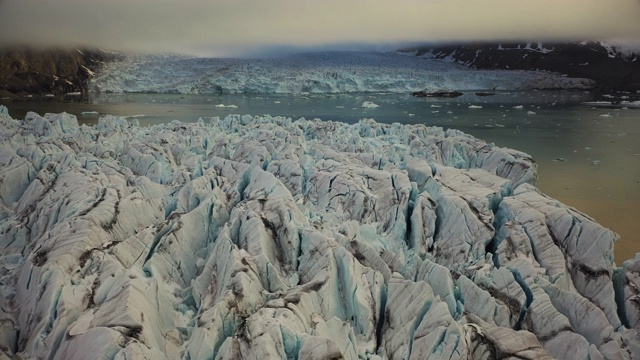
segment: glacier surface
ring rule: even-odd
[[[566,77],[562,75],[540,71],[474,70],[458,64],[446,63],[424,58],[408,56],[396,53],[354,52],[318,52],[285,56],[277,58],[254,59],[187,58],[175,56],[133,56],[106,64],[92,80],[91,88],[100,92],[124,92],[202,94],[270,94],[375,92],[408,93],[425,90],[432,91],[445,89],[468,90],[588,89],[593,87],[593,80]]]
[[[14,120],[0,108],[0,358],[87,359],[637,359],[640,355],[640,255],[617,268],[613,261],[613,245],[618,236],[585,215],[536,190],[536,164],[526,153],[491,145],[459,131],[415,125],[381,124],[367,118],[355,124],[264,116],[235,115],[194,123],[173,122],[143,129],[125,118],[104,116],[95,127],[80,126],[73,114],[28,114],[24,120]]]

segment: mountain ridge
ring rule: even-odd
[[[86,92],[89,80],[105,61],[109,61],[118,57],[118,53],[97,49],[63,49],[59,48],[43,49],[34,49],[26,47],[0,49],[0,96],[13,96],[23,94],[61,94],[75,92]]]
[[[640,55],[636,52],[622,52],[619,46],[597,41],[583,41],[578,42],[484,42],[424,45],[398,50],[402,53],[413,53],[417,56],[423,56],[442,61],[459,63],[475,69],[492,70],[502,69],[515,70],[540,70],[561,73],[571,77],[587,78],[596,81],[596,89],[603,91],[640,91]]]

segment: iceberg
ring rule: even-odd
[[[364,101],[361,106],[362,108],[366,108],[373,109],[381,107],[377,104],[369,101]]]
[[[193,123],[173,122],[146,128],[137,126],[137,120],[106,115],[94,126],[79,125],[74,115],[29,113],[24,120],[14,120],[2,106],[0,118],[0,358],[100,359],[104,358],[199,359],[307,358],[382,359],[458,359],[511,358],[637,359],[640,354],[640,313],[637,307],[640,282],[640,255],[616,268],[612,249],[618,236],[588,216],[545,195],[536,188],[536,164],[528,154],[492,145],[459,131],[421,125],[382,124],[368,118],[353,124],[282,117],[235,115]]]

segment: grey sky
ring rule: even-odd
[[[640,41],[640,0],[333,0],[106,0],[0,0],[0,45],[15,43],[38,45],[82,45],[124,50],[185,52],[202,55],[226,56],[254,51],[272,46],[303,46],[308,47],[345,43],[389,43],[448,40],[567,39],[582,40],[627,39]]]

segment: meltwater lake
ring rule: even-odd
[[[296,118],[331,120],[353,123],[363,118],[370,118],[386,123],[420,124],[458,129],[498,146],[514,148],[532,155],[538,164],[538,187],[546,194],[589,215],[622,236],[615,249],[615,258],[618,265],[640,252],[640,106],[632,103],[640,99],[640,94],[595,95],[589,92],[555,91],[529,91],[525,92],[496,92],[489,96],[480,96],[471,91],[455,99],[416,98],[406,94],[317,94],[261,95],[95,94],[81,101],[72,97],[65,99],[35,99],[20,101],[0,102],[8,107],[12,118],[22,119],[28,111],[43,113],[65,111],[77,116],[80,123],[94,124],[105,114],[134,117],[144,126],[167,122],[176,119],[187,122],[230,114],[279,115]],[[370,109],[361,107],[364,101],[374,102],[379,108]],[[610,103],[594,103],[603,100]]]

